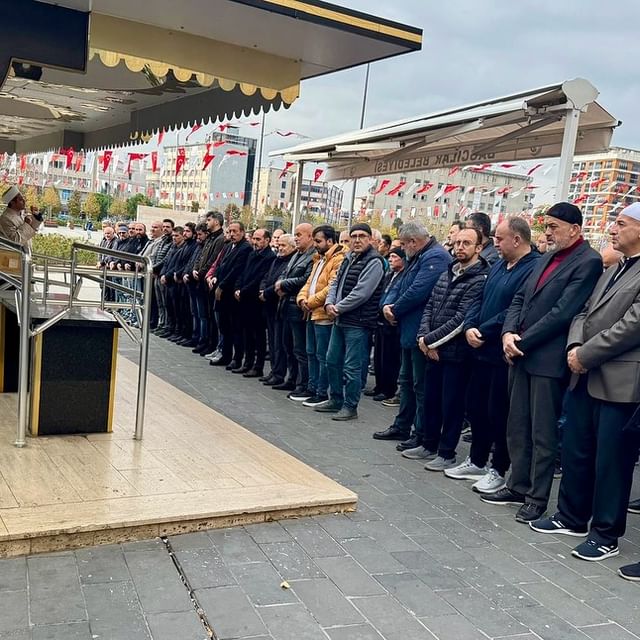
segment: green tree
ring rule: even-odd
[[[27,210],[32,206],[40,208],[42,205],[42,199],[40,195],[37,187],[33,185],[29,185],[26,189],[24,193],[26,204]]]
[[[239,220],[244,224],[247,229],[252,227],[253,221],[253,211],[250,205],[244,205],[241,210]]]
[[[94,220],[99,220],[102,210],[100,201],[98,198],[98,194],[94,193],[90,193],[87,197],[84,204],[84,209],[88,217]]]
[[[111,199],[108,195],[101,193],[95,193],[96,200],[99,202],[100,208],[100,212],[98,216],[98,220],[102,220],[108,216],[109,208],[111,203]]]
[[[397,216],[394,220],[392,224],[392,226],[396,231],[397,232],[402,227],[404,223],[402,219],[402,218]]]
[[[79,216],[82,210],[82,205],[81,194],[75,189],[69,198],[67,203],[67,207],[69,215],[75,218]]]
[[[113,216],[117,218],[124,217],[127,213],[127,204],[125,200],[120,198],[115,198],[111,203],[108,211],[109,215]]]
[[[232,222],[236,222],[240,220],[241,211],[239,207],[232,203],[225,208],[224,213],[225,219],[228,225]]]
[[[47,211],[53,214],[58,214],[61,210],[61,204],[59,194],[55,187],[51,186],[46,188],[44,192],[43,199],[43,204]]]
[[[154,203],[144,194],[139,193],[127,199],[126,204],[127,214],[130,218],[135,219],[137,215],[137,208],[139,204],[142,205],[150,206]]]

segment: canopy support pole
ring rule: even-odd
[[[568,197],[571,174],[577,139],[581,110],[574,108],[567,110],[562,145],[555,196],[556,202],[566,201]]]
[[[304,161],[298,161],[296,172],[296,180],[294,197],[292,219],[292,226],[291,233],[294,233],[296,227],[299,223],[301,216],[302,189],[303,183]]]

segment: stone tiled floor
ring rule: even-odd
[[[493,638],[520,640],[626,640],[640,637],[640,588],[618,578],[614,571],[622,564],[640,560],[640,517],[631,516],[620,557],[599,564],[582,562],[570,556],[571,540],[536,534],[513,520],[514,509],[483,505],[467,484],[423,471],[420,464],[402,459],[391,444],[372,441],[371,432],[390,423],[394,411],[364,400],[359,421],[340,425],[286,400],[283,394],[210,367],[183,349],[153,339],[151,371],[353,490],[361,497],[357,512],[189,534],[151,541],[89,548],[81,551],[0,561],[0,639],[63,640],[107,639],[205,640],[211,628],[218,638],[251,638],[255,640],[411,640],[415,639],[470,640]]]

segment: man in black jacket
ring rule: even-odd
[[[266,353],[266,324],[258,298],[260,283],[268,271],[275,257],[270,247],[271,233],[266,229],[258,229],[253,232],[252,239],[254,250],[248,257],[245,268],[240,276],[234,296],[239,305],[244,321],[245,362],[238,368],[231,372],[242,374],[246,377],[262,377]]]
[[[246,265],[247,260],[252,248],[245,238],[245,228],[242,222],[233,222],[228,227],[231,243],[217,269],[215,278],[216,292],[215,290],[216,308],[220,315],[220,331],[223,335],[223,351],[222,358],[211,362],[216,366],[226,366],[227,371],[241,367],[244,354],[244,321],[239,304],[235,297],[238,281]]]
[[[163,295],[166,302],[167,317],[165,330],[156,334],[160,337],[169,338],[176,335],[176,331],[178,326],[178,318],[176,317],[175,298],[175,293],[173,290],[176,285],[175,275],[177,263],[178,263],[185,239],[183,235],[183,227],[177,226],[172,228],[172,246],[163,262],[160,274],[160,283],[163,288]]]
[[[302,311],[298,306],[296,300],[297,295],[307,281],[313,265],[312,259],[315,252],[313,241],[313,225],[306,223],[302,223],[295,228],[294,237],[297,251],[291,258],[281,280],[276,283],[275,290],[280,299],[281,314],[289,324],[293,341],[293,356],[297,363],[297,372],[295,383],[287,381],[279,385],[274,385],[274,389],[291,391],[290,396],[299,400],[306,400],[313,395],[307,388],[308,382],[308,363],[306,349],[306,319]]]
[[[151,255],[152,266],[154,279],[154,286],[158,309],[158,317],[157,328],[153,331],[160,337],[164,336],[169,328],[167,321],[168,321],[166,292],[166,287],[161,284],[160,279],[160,275],[169,253],[174,246],[172,235],[174,224],[173,220],[167,218],[163,220],[161,224],[162,230],[162,240]]]
[[[465,227],[475,229],[482,234],[482,249],[480,256],[491,266],[499,260],[499,255],[491,235],[491,218],[485,213],[477,211],[470,214],[467,219]]]
[[[274,386],[284,383],[288,368],[294,371],[295,365],[287,360],[287,353],[293,350],[285,347],[288,339],[291,344],[291,334],[288,325],[279,313],[279,298],[275,290],[275,284],[281,280],[293,253],[295,252],[295,242],[293,236],[289,234],[280,234],[277,241],[277,255],[259,286],[259,299],[263,303],[267,326],[271,371],[268,376],[264,376],[259,380],[267,386]]]
[[[549,249],[514,298],[506,317],[502,331],[503,352],[510,366],[510,407],[507,425],[507,442],[512,464],[512,471],[506,487],[496,493],[482,496],[483,501],[494,504],[521,504],[515,520],[525,523],[537,520],[545,513],[553,479],[554,465],[558,445],[556,427],[568,378],[565,348],[571,322],[587,301],[602,272],[602,259],[581,236],[582,214],[575,205],[563,202],[553,205],[545,216],[545,228]]]
[[[431,471],[443,471],[455,465],[457,447],[464,417],[464,403],[460,401],[464,394],[468,380],[470,347],[466,343],[463,331],[463,323],[467,312],[481,294],[488,271],[488,264],[479,256],[482,249],[482,236],[476,229],[462,229],[458,234],[454,244],[455,260],[439,278],[426,305],[417,335],[418,346],[427,359],[424,382],[424,430],[421,444],[424,451],[407,450],[402,453],[403,457],[428,460],[424,468]]]

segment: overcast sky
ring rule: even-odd
[[[640,1],[622,0],[610,4],[597,0],[478,1],[464,0],[431,1],[419,0],[339,0],[338,4],[422,28],[424,32],[423,51],[372,64],[365,125],[371,125],[559,82],[576,77],[587,78],[600,90],[600,103],[624,124],[614,134],[613,144],[640,149],[640,125],[637,120],[640,102],[640,83],[637,79],[640,54]],[[294,130],[315,138],[358,129],[365,69],[362,67],[303,82],[301,96],[291,108],[267,115],[266,130]],[[265,150],[269,151],[299,142],[273,135],[265,140]],[[241,133],[257,136],[256,129],[247,128]]]

